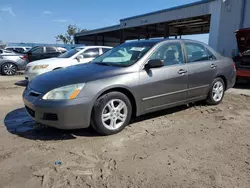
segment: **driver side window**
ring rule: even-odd
[[[38,48],[34,48],[31,52],[36,54],[37,53],[43,53],[43,47],[36,47]]]
[[[99,56],[99,48],[95,48],[91,49],[88,49],[84,51],[81,55],[83,55],[84,58],[97,58],[95,57]]]
[[[164,66],[168,66],[178,64],[182,64],[183,62],[183,57],[182,48],[180,43],[166,43],[159,47],[151,56],[149,60],[159,59],[163,61],[164,62]]]

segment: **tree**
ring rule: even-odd
[[[65,44],[74,44],[74,36],[76,33],[83,32],[87,31],[87,29],[81,29],[75,25],[69,25],[65,34],[61,34],[56,36],[56,41],[59,42],[63,42]]]

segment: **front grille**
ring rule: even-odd
[[[57,121],[58,119],[58,118],[57,114],[49,113],[44,113],[43,116],[43,120],[53,121]]]
[[[29,114],[31,116],[34,118],[35,118],[35,111],[26,106],[25,105],[26,110]]]

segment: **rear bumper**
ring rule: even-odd
[[[237,70],[237,77],[250,79],[250,69],[248,70],[241,69]]]
[[[29,96],[25,90],[23,95],[23,99],[26,109],[27,113],[38,123],[61,129],[77,129],[89,127],[90,123],[91,112],[92,106],[91,98],[83,97],[85,98],[78,98],[73,100],[51,101],[42,100],[41,98],[37,97]]]

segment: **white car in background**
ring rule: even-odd
[[[5,47],[5,50],[12,51],[19,53],[22,53],[27,51],[31,49],[33,47],[25,46],[9,46]]]
[[[41,74],[61,68],[62,68],[83,63],[87,63],[91,61],[98,56],[104,53],[112,48],[113,47],[103,46],[84,46],[82,47],[78,47],[68,51],[61,55],[55,58],[52,58],[40,60],[29,63],[26,67],[25,74],[24,72],[25,78],[26,80],[30,81],[37,76]]]

